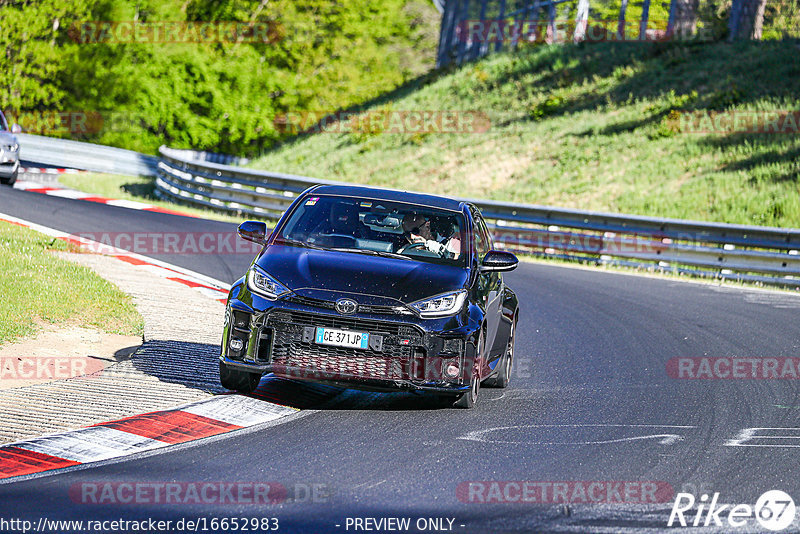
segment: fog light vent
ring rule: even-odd
[[[444,343],[443,352],[453,353],[460,354],[462,351],[462,339],[446,339]]]
[[[233,328],[240,331],[246,331],[249,329],[250,321],[250,314],[239,311],[233,310]]]
[[[274,331],[272,328],[263,328],[260,332],[257,349],[256,359],[262,361],[271,361],[272,340]]]

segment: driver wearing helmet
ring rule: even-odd
[[[418,213],[411,212],[405,215],[403,219],[402,226],[406,239],[410,245],[418,244],[424,244],[424,249],[446,257],[457,258],[460,252],[461,245],[460,240],[456,235],[449,236],[439,236],[446,238],[448,243],[444,244],[436,240],[431,229],[431,220]]]

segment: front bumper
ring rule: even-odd
[[[455,395],[468,390],[475,360],[475,342],[479,328],[470,321],[467,314],[435,320],[422,320],[416,316],[367,314],[343,316],[329,310],[283,301],[265,301],[260,299],[254,307],[252,296],[244,289],[244,299],[229,298],[222,344],[221,361],[229,367],[262,374],[269,373],[286,378],[331,384],[343,387],[378,391],[421,390]],[[370,333],[370,346],[366,349],[354,349],[317,344],[314,339],[317,326]],[[448,375],[446,370],[457,366],[458,372]]]
[[[18,158],[13,161],[6,161],[0,156],[0,177],[7,178],[11,177],[17,173],[20,165]]]
[[[406,379],[389,379],[373,378],[365,376],[344,376],[339,373],[328,372],[310,368],[290,368],[280,365],[268,365],[260,366],[233,360],[224,356],[220,359],[227,365],[232,368],[250,372],[259,372],[263,374],[272,373],[277,376],[294,380],[308,381],[351,389],[386,392],[401,391],[425,391],[446,394],[458,395],[469,390],[469,384],[455,383],[450,383],[443,381],[425,381]]]

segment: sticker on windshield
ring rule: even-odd
[[[371,208],[372,204],[372,202],[361,202],[360,205],[360,207],[369,208]]]
[[[319,197],[311,197],[305,202],[305,206],[312,206],[316,204],[319,199]]]

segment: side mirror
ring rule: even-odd
[[[501,272],[510,271],[516,268],[519,262],[518,258],[513,254],[509,252],[497,250],[490,250],[484,257],[480,265],[480,271],[488,271]]]
[[[238,226],[237,232],[240,237],[246,240],[261,244],[266,244],[267,240],[267,226],[264,222],[256,221],[245,221]]]
[[[13,124],[11,127],[11,133],[16,134],[22,133],[22,129],[20,125],[18,124]]]

